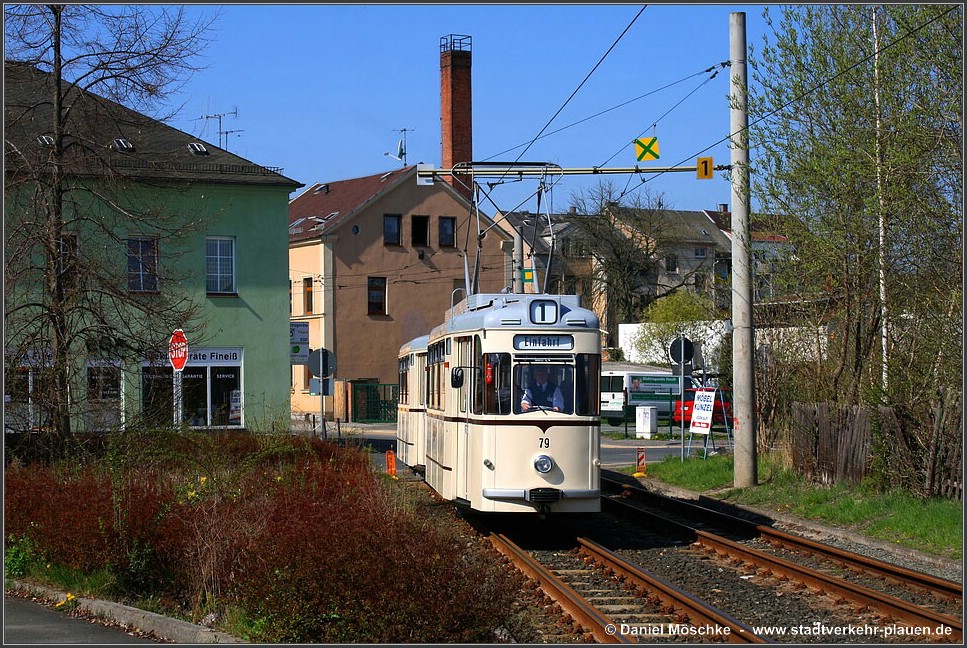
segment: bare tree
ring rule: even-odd
[[[154,121],[140,112],[164,106],[204,48],[211,19],[191,20],[185,7],[88,5],[5,5],[5,314],[7,382],[29,393],[32,424],[52,428],[59,440],[68,440],[75,422],[101,398],[100,379],[123,390],[124,362],[141,360],[161,348],[172,327],[197,320],[196,297],[176,288],[187,272],[176,264],[185,236],[201,226],[199,214],[170,208],[173,193],[180,190],[160,160],[139,156],[124,136]],[[82,372],[91,358],[106,360],[103,372]]]
[[[666,292],[659,287],[658,281],[660,265],[677,242],[673,232],[672,222],[667,218],[661,195],[635,194],[628,198],[622,198],[612,183],[605,181],[592,188],[571,196],[571,204],[578,216],[568,221],[579,231],[589,253],[596,260],[588,269],[595,296],[608,306],[604,325],[612,340],[617,340],[617,324],[623,322],[638,322],[649,304]]]

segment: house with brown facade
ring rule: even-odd
[[[729,308],[731,297],[731,262],[732,248],[731,215],[726,204],[720,204],[717,210],[648,210],[649,232],[635,231],[637,242],[652,257],[647,270],[638,279],[637,291],[642,306],[676,290],[688,290],[708,297],[722,308]],[[583,304],[597,313],[605,336],[602,342],[605,348],[618,346],[618,325],[633,323],[621,321],[614,313],[612,289],[601,275],[602,240],[589,240],[589,232],[601,231],[581,226],[580,219],[601,219],[599,215],[581,215],[573,207],[568,213],[538,214],[521,211],[498,215],[498,225],[521,239],[521,266],[532,271],[533,281],[524,284],[524,292],[542,291],[581,295]],[[752,224],[753,266],[756,301],[773,298],[772,263],[776,250],[786,244],[786,238],[768,230],[762,222],[754,220]],[[628,231],[635,219],[629,216],[612,234],[618,236],[631,235]],[[617,211],[631,213],[631,208],[619,207]]]
[[[491,228],[477,245],[478,215],[463,195],[446,182],[418,185],[415,165],[385,173],[310,185],[289,203],[289,236],[290,322],[308,322],[310,349],[327,348],[335,357],[333,392],[326,400],[327,418],[353,421],[391,419],[395,416],[395,386],[398,374],[398,351],[404,342],[427,333],[442,321],[446,310],[466,297],[467,279],[478,268],[479,292],[500,292],[511,284],[512,238],[498,228]],[[293,364],[291,387],[293,417],[319,412],[323,396],[314,386],[309,365]],[[485,228],[493,222],[483,214],[479,225]]]

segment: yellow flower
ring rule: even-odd
[[[199,483],[203,486],[206,484],[207,480],[207,476],[200,476],[199,479]]]

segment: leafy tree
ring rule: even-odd
[[[833,399],[848,403],[881,403],[921,408],[941,388],[962,381],[963,328],[958,306],[962,301],[963,196],[962,191],[962,7],[951,5],[892,5],[875,8],[858,5],[798,5],[781,8],[781,19],[775,23],[768,9],[764,12],[772,33],[751,62],[750,106],[754,191],[765,212],[789,215],[782,228],[794,250],[780,266],[787,284],[798,287],[801,306],[809,305],[811,317],[829,326],[831,345],[819,373],[801,381],[796,392],[800,399]],[[880,337],[885,323],[888,334],[886,353],[882,353]],[[888,358],[884,381],[882,357]]]
[[[711,353],[720,354],[718,342],[722,337],[717,321],[722,319],[724,314],[717,309],[712,298],[687,290],[677,290],[654,301],[645,309],[642,321],[643,325],[633,343],[638,356],[649,357],[665,357],[672,340],[683,334],[690,340],[704,345],[703,355],[706,363],[710,362],[721,371],[723,367],[722,358],[714,359],[706,354]]]
[[[46,422],[62,441],[71,437],[73,420],[82,414],[88,389],[82,376],[84,358],[143,359],[149,350],[161,348],[173,327],[194,321],[198,308],[190,296],[176,290],[130,292],[125,268],[131,259],[126,236],[144,237],[158,243],[141,258],[151,277],[162,285],[174,288],[185,275],[175,262],[183,236],[201,226],[198,214],[173,212],[165,203],[173,188],[163,181],[146,181],[144,171],[159,160],[120,161],[118,153],[97,140],[107,122],[121,138],[127,129],[137,128],[133,111],[161,107],[179,87],[181,77],[195,69],[192,62],[203,50],[210,19],[191,20],[186,9],[146,5],[4,5],[5,79],[19,88],[34,88],[11,99],[5,88],[5,315],[8,379],[27,389],[15,367],[31,362],[42,369],[35,378],[33,396],[47,412]],[[164,264],[154,254],[164,255]]]

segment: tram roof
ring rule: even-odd
[[[472,295],[448,311],[445,321],[430,332],[431,338],[451,332],[464,330],[520,328],[528,325],[530,303],[537,300],[551,300],[561,305],[557,328],[590,329],[599,330],[598,316],[591,310],[581,306],[580,297],[576,295],[558,295],[535,293],[482,293]]]

